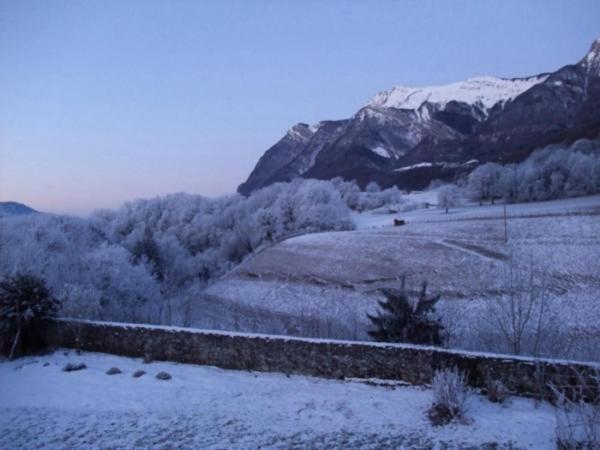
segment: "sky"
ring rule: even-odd
[[[20,201],[41,211],[85,215],[97,208],[114,208],[128,200],[182,191],[212,196],[233,192],[248,175],[261,155],[295,123],[350,117],[376,93],[398,84],[417,86],[447,83],[479,75],[514,77],[552,71],[582,58],[595,38],[600,37],[600,0],[412,1],[192,1],[176,0],[18,1],[0,0],[0,201]]]

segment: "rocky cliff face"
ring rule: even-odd
[[[291,128],[282,139],[266,151],[259,161],[246,182],[238,187],[238,191],[244,193],[248,193],[257,188],[271,184],[273,174],[293,161],[306,147],[315,133],[315,128],[306,124],[300,123]]]
[[[478,163],[489,161],[509,162],[523,159],[536,148],[552,143],[573,141],[582,137],[597,138],[600,128],[600,39],[595,41],[586,56],[576,64],[566,66],[553,73],[513,79],[479,77],[448,85],[416,88],[397,86],[374,97],[350,119],[322,122],[312,127],[304,124],[296,125],[262,157],[246,182],[239,186],[238,191],[244,194],[278,181],[288,181],[299,176],[323,179],[341,176],[347,179],[355,179],[363,186],[373,180],[385,186],[394,184],[406,188],[422,188],[435,178],[452,178],[458,171],[471,169]]]

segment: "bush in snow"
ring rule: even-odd
[[[0,321],[9,334],[13,336],[9,352],[9,359],[13,357],[23,350],[28,350],[38,347],[42,344],[35,326],[38,321],[54,316],[60,304],[58,300],[54,298],[42,279],[26,274],[19,274],[0,282]]]
[[[382,292],[386,297],[386,301],[379,301],[380,310],[376,316],[367,315],[374,327],[368,334],[377,341],[392,342],[404,342],[428,345],[441,345],[443,327],[434,315],[436,303],[440,296],[428,297],[426,292],[427,284],[423,283],[419,297],[412,301],[408,298],[405,288],[405,281],[403,277],[400,290],[387,289]]]
[[[437,426],[446,424],[454,420],[465,420],[466,416],[468,398],[469,392],[466,381],[465,375],[456,368],[451,369],[437,370],[434,375],[432,382],[433,396],[433,403],[427,415],[433,424]]]
[[[572,385],[569,392],[559,386],[550,386],[556,399],[555,409],[556,415],[556,440],[557,448],[561,450],[583,450],[600,448],[600,399],[597,395],[597,390],[600,383],[600,374],[596,373],[591,379],[585,379],[580,373],[576,373],[577,384],[574,393]],[[590,396],[589,392],[595,392],[596,396]]]
[[[600,448],[600,408],[596,405],[589,404],[584,402],[564,402],[557,410],[556,443],[559,450],[579,450],[596,449]]]
[[[487,397],[491,402],[498,403],[503,403],[507,399],[510,394],[510,392],[501,380],[492,377],[488,375],[485,379],[485,392]]]

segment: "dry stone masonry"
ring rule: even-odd
[[[349,378],[400,380],[413,384],[429,384],[436,369],[456,366],[467,373],[469,385],[482,389],[488,376],[501,381],[515,394],[532,396],[549,395],[551,383],[568,389],[580,383],[582,376],[594,390],[585,395],[597,395],[598,383],[592,380],[600,365],[562,361],[458,351],[417,345],[342,341],[235,333],[161,326],[67,320],[46,321],[43,330],[51,346],[107,353],[124,356],[215,366],[226,369],[276,372],[342,379]]]

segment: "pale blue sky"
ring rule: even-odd
[[[84,214],[98,207],[116,207],[126,200],[180,191],[212,196],[233,191],[247,176],[260,156],[295,123],[349,117],[375,93],[396,84],[423,85],[451,82],[477,75],[523,76],[556,69],[581,58],[595,38],[600,37],[600,1],[326,1],[94,1],[0,1],[0,200],[22,201],[40,210]]]

